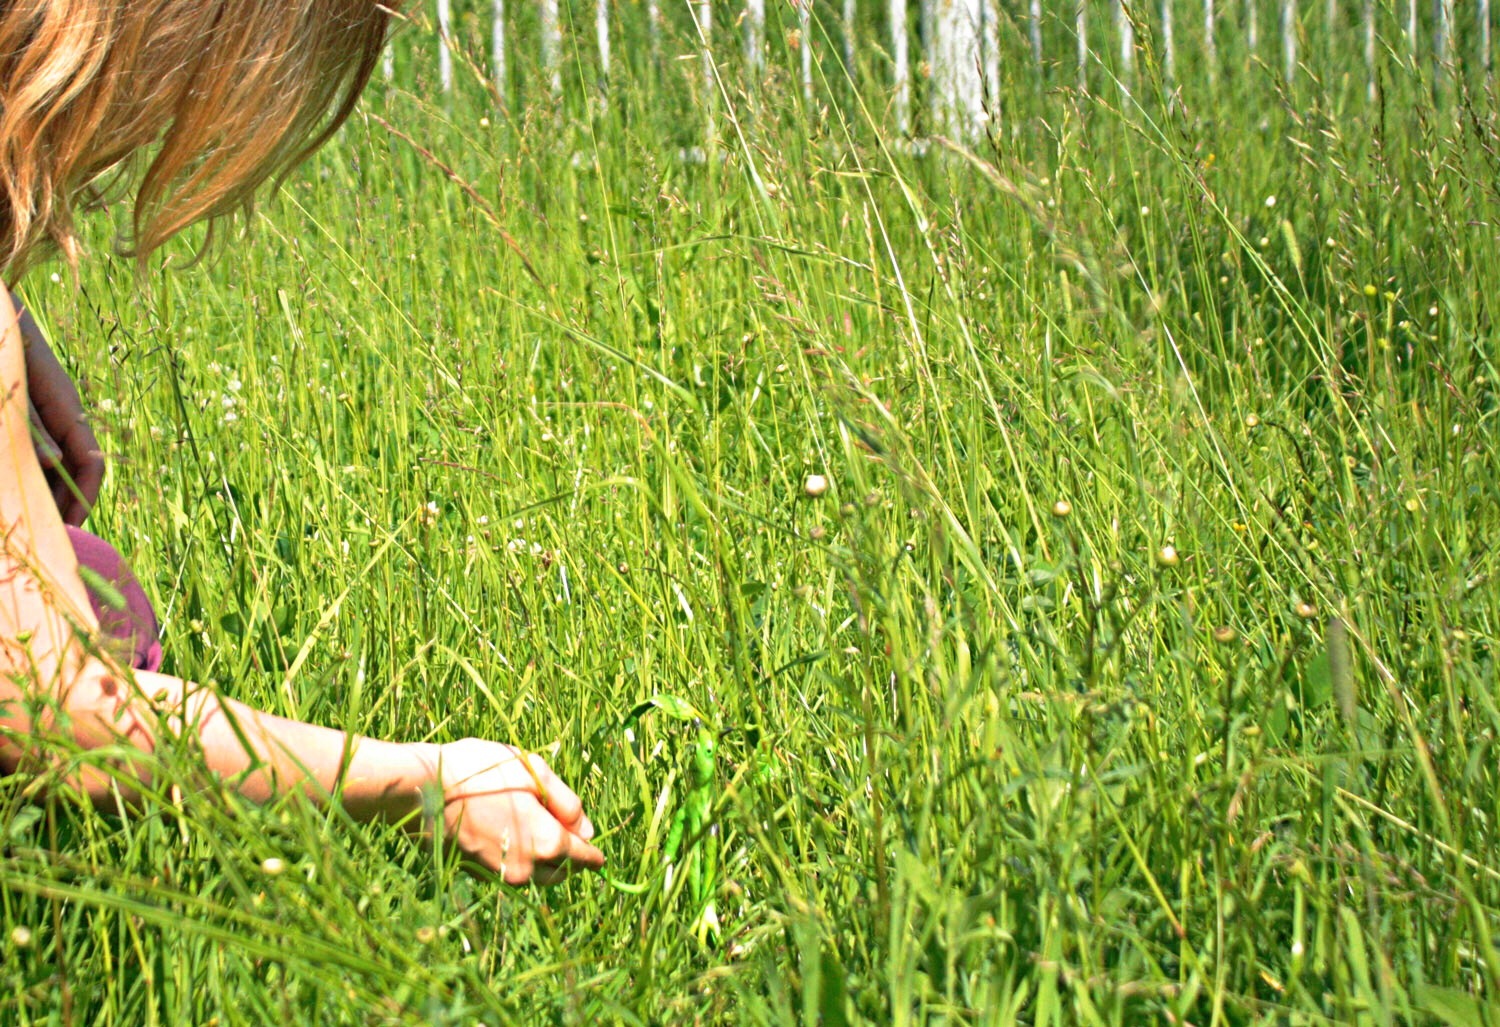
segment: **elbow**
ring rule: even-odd
[[[54,672],[50,682],[39,679],[35,667],[17,666],[17,660],[0,655],[0,774],[26,773],[37,777],[39,792],[69,792],[86,797],[99,809],[114,809],[122,797],[129,800],[146,774],[139,763],[155,749],[156,733],[132,700],[133,684],[95,658],[70,661],[76,669],[63,681]],[[0,641],[0,653],[13,648]]]

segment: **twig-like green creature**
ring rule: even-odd
[[[635,706],[619,725],[622,731],[631,730],[646,713],[657,710],[674,719],[692,724],[696,733],[687,770],[688,791],[672,815],[663,850],[661,885],[664,891],[670,891],[679,874],[686,874],[685,887],[695,913],[691,929],[702,945],[720,932],[715,899],[719,884],[719,832],[713,814],[717,766],[717,732],[709,720],[688,702],[675,696],[658,695]],[[601,871],[609,885],[629,894],[643,894],[654,883],[647,879],[634,883],[620,881]]]

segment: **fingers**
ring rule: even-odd
[[[59,504],[66,522],[75,526],[81,526],[98,497],[105,473],[105,461],[99,449],[97,439],[86,423],[79,422],[65,440],[64,462],[72,480],[67,492],[66,502]]]
[[[509,817],[503,815],[492,821],[482,822],[471,821],[461,827],[458,840],[470,859],[491,872],[498,873],[511,885],[530,883],[545,885],[557,883],[578,870],[601,868],[605,861],[604,853],[564,827],[531,795],[516,798]],[[477,811],[467,809],[471,818]]]
[[[565,829],[587,840],[593,836],[593,826],[584,813],[582,802],[578,795],[558,777],[540,756],[527,757],[544,789],[542,797],[548,810]]]
[[[595,832],[577,794],[555,774],[542,757],[508,746],[468,738],[445,748],[443,759],[449,822],[459,845],[473,861],[503,876],[507,883],[553,884],[579,869],[596,869],[604,866],[605,855],[589,842]]]
[[[534,811],[536,818],[531,825],[529,858],[532,863],[531,881],[541,884],[554,883],[571,873],[583,869],[598,869],[604,865],[605,858],[602,852],[562,825],[548,813],[539,808]]]
[[[29,409],[34,446],[38,460],[44,471],[55,470],[61,466],[62,458],[62,449],[47,429],[33,403],[28,399]]]

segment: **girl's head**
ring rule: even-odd
[[[74,219],[78,207],[119,190],[134,193],[132,229],[125,248],[140,258],[195,221],[218,218],[248,203],[259,184],[297,164],[347,119],[384,46],[390,9],[378,0],[0,0],[0,274],[13,277],[48,249],[58,248],[71,260],[77,253]]]

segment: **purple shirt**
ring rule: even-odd
[[[67,530],[79,564],[113,586],[118,595],[102,594],[85,574],[84,583],[93,610],[100,624],[100,643],[117,658],[138,670],[155,671],[160,668],[163,656],[158,636],[159,626],[153,607],[141,586],[118,552],[110,545],[92,534],[69,525]]]

